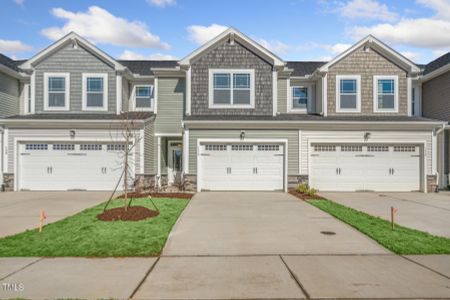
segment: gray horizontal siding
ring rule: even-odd
[[[177,78],[158,78],[157,97],[157,106],[158,104],[157,114],[155,122],[155,127],[156,133],[182,133],[181,123],[183,118],[185,94],[185,80]]]
[[[278,101],[278,103],[277,108],[278,106],[278,112],[282,113],[286,113],[287,111],[287,85],[287,79],[278,79],[277,85],[278,91],[277,97]]]
[[[11,115],[18,114],[20,109],[20,102],[19,81],[14,78],[3,73],[0,73],[0,116],[6,116]]]
[[[81,47],[74,48],[70,45],[60,50],[37,65],[35,73],[35,112],[40,114],[44,109],[44,72],[55,72],[70,73],[70,112],[78,112],[82,111],[82,73],[108,73],[108,113],[116,113],[116,75],[114,69]]]
[[[152,122],[148,122],[145,127],[144,134],[144,173],[149,174],[156,174],[155,160],[156,154],[156,149],[154,133],[154,123]]]
[[[299,172],[299,142],[298,137],[299,135],[298,130],[246,130],[245,133],[246,140],[251,141],[251,139],[288,139],[288,175],[297,175]],[[240,130],[194,130],[192,128],[189,132],[189,174],[197,174],[197,139],[212,138],[216,139],[225,138],[234,138],[239,139],[240,134]]]

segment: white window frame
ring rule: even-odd
[[[209,108],[239,109],[247,109],[255,107],[255,75],[254,77],[255,72],[254,69],[209,69]],[[233,104],[233,87],[234,83],[233,76],[236,73],[250,73],[250,104]],[[225,73],[230,74],[230,104],[214,104],[214,73]]]
[[[303,84],[299,85],[295,85],[290,87],[289,91],[289,95],[288,99],[289,103],[288,108],[288,112],[303,113],[307,113],[310,108],[312,97],[311,92],[312,94],[312,84]],[[306,108],[294,108],[293,103],[294,97],[293,92],[294,94],[294,88],[306,88],[307,90],[307,101]]]
[[[108,74],[106,73],[82,73],[82,110],[85,111],[108,111]],[[98,77],[103,78],[103,105],[100,107],[88,107],[87,104],[87,79],[91,77]]]
[[[70,110],[70,73],[44,73],[44,110],[47,111],[66,111]],[[48,82],[50,77],[64,77],[65,79],[65,101],[64,106],[60,107],[49,106],[49,96],[48,98],[49,89]]]
[[[153,111],[155,102],[154,99],[155,88],[153,84],[134,84],[133,86],[131,98],[132,98],[132,110],[137,111]],[[151,91],[150,106],[151,107],[145,108],[136,107],[136,89],[139,87],[150,87]]]
[[[361,75],[336,75],[336,112],[339,113],[360,113],[361,111]],[[347,80],[345,79],[352,80],[356,80],[356,86],[357,90],[356,97],[356,108],[354,109],[344,108],[343,110],[340,106],[340,89],[341,83],[340,85],[341,80]]]
[[[396,75],[377,75],[373,76],[373,106],[374,112],[379,113],[398,113],[399,106],[398,103],[398,76]],[[392,109],[387,109],[379,108],[378,105],[378,80],[394,80],[394,108]]]

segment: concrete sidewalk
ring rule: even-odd
[[[397,207],[396,222],[401,225],[430,233],[434,235],[442,236],[450,238],[450,192],[429,193],[427,194],[415,192],[405,193],[389,193],[385,192],[381,193],[369,192],[325,192],[320,194],[326,198],[344,205],[367,213],[388,220],[390,219],[390,210],[391,206]]]
[[[448,298],[450,294],[450,280],[448,268],[450,264],[450,256],[415,256],[406,258],[389,254],[384,255],[292,255],[284,256],[276,255],[242,256],[164,256],[160,258],[104,258],[100,259],[78,258],[0,258],[0,298],[53,299],[75,298],[80,299],[125,299],[129,298],[136,299],[259,299],[346,298],[361,299],[384,298]]]

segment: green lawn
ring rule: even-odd
[[[417,254],[450,254],[450,239],[442,237],[438,237],[424,232],[396,225],[394,231],[391,230],[391,223],[381,218],[372,216],[367,214],[342,205],[328,200],[309,200],[307,202],[330,214],[360,231],[373,239],[388,249],[398,254],[408,255]]]
[[[134,222],[125,221],[107,222],[97,220],[96,216],[103,211],[104,204],[87,209],[75,215],[54,223],[45,226],[42,233],[32,230],[0,239],[0,256],[4,257],[17,256],[44,256],[48,257],[69,256],[90,256],[94,257],[125,256],[152,256],[157,255],[161,252],[170,231],[180,214],[186,206],[189,200],[184,199],[154,198],[154,202],[160,211],[159,215],[150,219]],[[139,205],[154,209],[152,204],[147,198],[140,198],[133,201],[132,205]],[[110,208],[119,206],[124,203],[120,200],[115,200],[111,203]]]

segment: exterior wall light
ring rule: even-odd
[[[75,130],[70,130],[70,132],[69,133],[71,138],[75,138],[76,132]]]
[[[242,130],[240,133],[240,139],[243,140],[245,139],[245,131]]]

